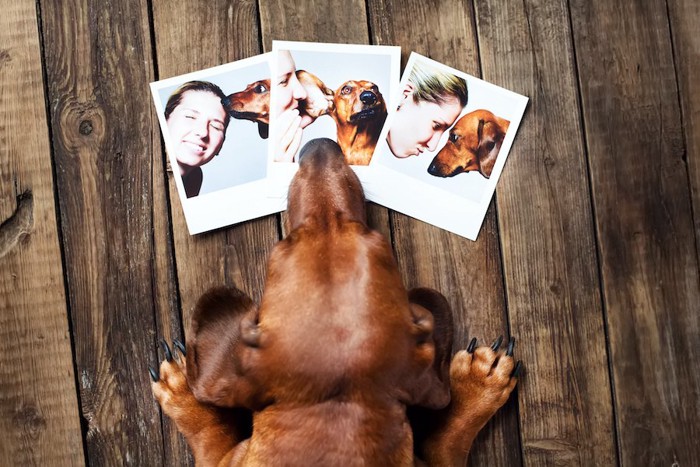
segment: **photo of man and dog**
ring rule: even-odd
[[[190,233],[196,233],[280,211],[280,205],[266,198],[266,189],[269,124],[270,54],[260,56],[152,83],[151,88],[161,126],[170,168],[176,183]]]
[[[527,98],[441,64],[413,52],[410,57],[402,78],[395,112],[390,113],[371,163],[371,178],[366,184],[368,199],[474,240],[477,235],[526,106]]]
[[[295,172],[298,152],[307,142],[317,138],[330,138],[338,143],[346,159],[362,179],[362,169],[367,167],[375,150],[390,107],[388,99],[394,92],[399,80],[400,48],[394,47],[273,41],[273,66],[271,134],[270,139],[270,165],[273,179],[272,191],[283,197],[288,184]]]

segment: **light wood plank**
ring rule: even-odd
[[[152,71],[147,2],[128,2],[71,0],[61,2],[41,1],[43,35],[46,46],[46,68],[65,256],[69,299],[75,338],[75,355],[78,372],[89,462],[95,465],[156,465],[163,461],[163,443],[159,411],[151,393],[147,366],[156,364],[155,343],[155,278],[163,276],[161,258],[157,259],[154,244],[153,139],[152,130],[157,124],[153,118],[147,83],[152,77]]]
[[[466,347],[471,337],[477,337],[480,345],[489,345],[498,335],[508,335],[496,218],[492,203],[477,242],[471,241],[398,213],[391,212],[395,248],[404,280],[409,287],[422,286],[432,287],[444,293],[452,306],[455,322],[455,351]],[[476,76],[480,74],[472,5],[457,1],[401,1],[383,0],[369,2],[371,28],[375,43],[401,45],[404,60],[414,51]],[[470,456],[470,465],[518,465],[521,461],[518,435],[516,399],[514,395],[509,402],[493,419],[475,441]],[[517,338],[523,337],[514,332]]]
[[[683,157],[683,137],[666,2],[615,2],[574,0],[570,4],[588,149],[610,346],[619,441],[620,461],[625,465],[696,465],[700,456],[700,444],[696,441],[700,428],[700,376],[697,370],[700,335],[700,291],[687,169]]]
[[[529,465],[610,465],[616,462],[612,405],[593,223],[576,83],[576,74],[566,2],[537,0],[518,3],[494,0],[476,2],[484,79],[530,97],[530,103],[497,190],[499,220],[502,242],[505,279],[512,333],[520,336],[527,372],[520,394],[520,420],[524,457]]]
[[[55,208],[49,141],[41,67],[40,44],[35,4],[28,0],[4,5],[0,21],[0,165],[0,428],[0,465],[84,465],[75,377],[72,364],[71,345]]]

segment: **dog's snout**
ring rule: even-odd
[[[342,151],[336,142],[328,138],[318,138],[310,141],[304,145],[299,154],[298,159],[300,163],[304,158],[308,158],[316,154],[321,155],[333,155],[342,158]]]
[[[221,99],[221,103],[224,108],[228,109],[231,103],[231,101],[230,96],[227,96]]]
[[[361,102],[367,105],[371,105],[377,102],[377,97],[373,92],[369,91],[364,91],[360,94],[360,98]]]

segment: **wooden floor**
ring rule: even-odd
[[[280,235],[278,215],[193,237],[188,236],[172,178],[166,174],[160,132],[148,88],[148,82],[270,51],[272,39],[401,45],[404,59],[415,51],[530,97],[530,102],[478,241],[472,242],[378,206],[370,206],[372,225],[391,237],[406,284],[432,286],[444,292],[455,309],[458,344],[464,346],[473,335],[486,342],[503,333],[518,338],[516,353],[526,368],[517,392],[479,437],[472,454],[472,465],[700,465],[700,289],[698,249],[700,230],[700,7],[698,0],[609,1],[605,0],[448,0],[246,1],[132,0],[3,0],[0,15],[0,223],[0,359],[0,465],[180,465],[190,462],[186,446],[152,398],[147,367],[157,365],[156,341],[181,337],[195,299],[210,286],[234,283],[258,299],[262,293],[265,258]]]

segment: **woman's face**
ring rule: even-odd
[[[278,65],[275,95],[275,107],[276,115],[280,115],[284,111],[298,107],[298,101],[306,99],[307,95],[306,91],[296,77],[296,67],[292,57],[289,51],[280,51],[278,54]]]
[[[225,124],[226,114],[218,96],[206,91],[186,91],[182,96],[180,103],[171,113],[167,121],[169,132],[173,142],[177,161],[184,168],[200,167],[210,161],[220,150],[225,138]]]
[[[425,151],[434,151],[443,133],[451,126],[462,111],[462,107],[457,97],[448,97],[444,103],[439,104],[428,101],[414,102],[410,87],[409,92],[404,92],[404,98],[396,114],[387,138],[387,141],[392,152],[396,157],[401,158],[419,155]]]

